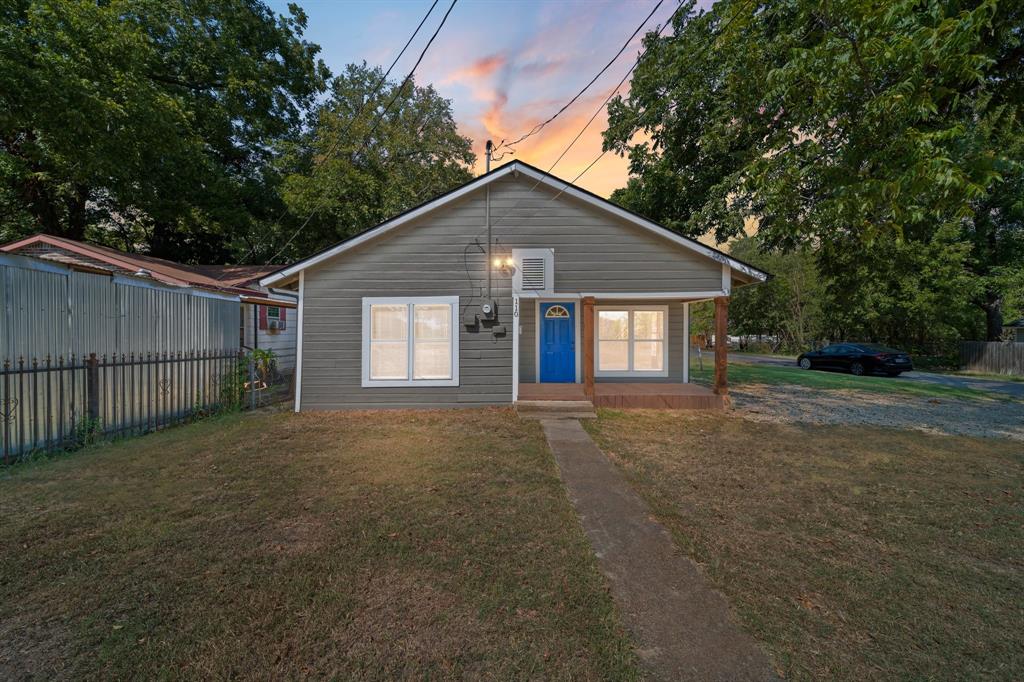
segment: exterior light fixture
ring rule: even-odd
[[[499,270],[503,276],[510,276],[515,272],[514,261],[513,257],[495,257],[492,261],[493,269]]]

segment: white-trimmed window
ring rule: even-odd
[[[595,333],[596,339],[595,376],[602,377],[630,376],[668,377],[668,306],[595,306],[596,317]]]
[[[443,297],[373,298],[364,298],[362,310],[362,387],[429,386],[459,386],[457,315],[458,317],[459,296]]]

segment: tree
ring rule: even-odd
[[[0,196],[4,208],[0,236],[5,240],[33,230],[80,238],[90,236],[184,261],[216,260],[227,256],[233,240],[282,208],[275,189],[279,179],[268,170],[274,145],[297,133],[303,114],[324,89],[329,72],[315,57],[320,48],[302,40],[307,17],[293,4],[288,17],[277,16],[259,0],[13,0],[0,9]],[[122,223],[120,234],[89,227],[104,223],[103,218]],[[125,224],[125,217],[135,215],[144,218]]]
[[[763,285],[742,287],[735,292],[729,311],[730,326],[735,334],[773,336],[775,349],[806,350],[825,335],[823,309],[826,304],[826,291],[818,272],[816,254],[811,250],[805,248],[790,252],[774,251],[767,252],[760,247],[757,237],[745,237],[731,243],[730,254],[770,273],[774,276]]]
[[[961,257],[960,268],[973,276],[974,302],[987,313],[989,338],[1000,325],[1005,283],[1016,278],[1021,268],[1020,186],[1024,165],[1022,102],[1024,77],[1023,8],[1019,3],[896,0],[888,3],[841,0],[837,2],[721,0],[708,12],[678,14],[673,35],[646,38],[647,54],[634,75],[628,99],[616,98],[610,105],[605,147],[630,156],[631,181],[612,198],[691,237],[712,231],[720,242],[741,234],[744,219],[757,218],[760,242],[766,249],[841,245],[847,258],[828,261],[856,269],[886,249],[905,245],[927,251],[940,246]]]
[[[329,99],[313,111],[311,127],[296,142],[287,144],[277,167],[284,178],[284,196],[292,216],[290,222],[275,227],[261,239],[260,258],[302,257],[351,236],[473,178],[470,169],[475,160],[469,139],[460,135],[452,114],[450,101],[440,96],[432,86],[418,87],[411,80],[403,86],[387,81],[375,92],[383,73],[364,64],[350,66],[331,83]],[[284,253],[274,251],[284,244],[288,243]]]

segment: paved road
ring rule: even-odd
[[[1024,382],[1002,381],[995,379],[980,378],[958,375],[941,374],[928,372],[914,371],[902,374],[893,381],[913,381],[937,384],[960,388],[967,388],[984,391],[1006,394],[1024,400]],[[743,353],[729,353],[730,362],[743,362],[755,364],[795,367],[795,360],[773,356],[759,355]]]

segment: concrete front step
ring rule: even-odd
[[[597,418],[592,402],[586,401],[526,400],[528,401],[517,401],[516,410],[520,417],[526,419],[588,419]]]
[[[559,419],[597,419],[596,413],[592,411],[586,412],[567,412],[563,411],[551,412],[531,410],[525,411],[520,410],[517,415],[522,419],[544,420]]]
[[[587,400],[518,400],[516,404],[517,409],[539,409],[553,411],[586,411],[593,410],[593,404]]]

